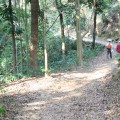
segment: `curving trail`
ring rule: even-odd
[[[7,109],[5,118],[2,120],[119,120],[119,117],[117,113],[113,115],[114,108],[110,107],[109,100],[106,94],[106,86],[110,81],[112,77],[112,73],[115,68],[117,67],[117,63],[114,59],[110,60],[107,60],[106,55],[106,51],[101,54],[93,59],[89,62],[89,66],[78,67],[78,68],[74,70],[69,72],[57,73],[51,74],[51,76],[47,78],[30,78],[30,80],[27,80],[20,83],[21,82],[14,82],[11,86],[4,88],[7,92],[7,94],[2,98],[1,96],[0,101],[6,104],[6,109]]]

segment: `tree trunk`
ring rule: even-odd
[[[31,32],[30,47],[30,63],[31,71],[33,75],[36,75],[38,67],[38,56],[37,52],[38,48],[38,0],[31,0]]]
[[[62,42],[62,56],[64,57],[62,57],[64,61],[65,57],[65,41],[64,28],[63,16],[62,9],[61,5],[62,6],[61,4],[61,0],[59,1],[60,3],[60,5],[59,5],[57,0],[56,1],[56,6],[59,13],[60,19],[61,32]],[[60,7],[59,8],[59,6],[60,6]]]
[[[95,48],[95,44],[96,34],[96,20],[97,16],[96,5],[96,0],[94,0],[94,24],[93,35],[93,39],[92,48],[94,49]]]
[[[43,26],[43,31],[44,45],[44,56],[45,70],[45,76],[48,76],[48,59],[47,48],[46,35],[46,13],[44,12]]]
[[[27,66],[26,64],[27,68],[27,75],[29,72],[29,61],[30,63],[29,58],[29,42],[28,38],[29,40],[28,35],[28,24],[27,11],[27,4],[25,0],[25,32],[26,46],[26,52],[27,56],[26,54],[27,58]]]
[[[61,31],[62,43],[62,55],[64,57],[62,57],[64,61],[65,57],[65,39],[64,32],[64,28],[63,15],[64,14],[60,13],[59,12],[60,18]]]
[[[41,20],[42,18],[43,26],[43,33],[44,47],[44,58],[45,72],[45,77],[49,76],[48,75],[48,58],[47,47],[46,34],[46,18],[47,20],[46,11],[46,0],[45,0],[44,5],[44,13],[42,16],[42,12],[40,14]],[[39,6],[39,11],[41,11],[40,9],[40,8]]]
[[[21,62],[21,73],[23,73],[23,47],[22,43],[22,39],[21,37],[20,44],[20,48],[21,52],[20,50]]]
[[[16,47],[15,34],[15,29],[13,19],[12,11],[12,7],[11,0],[9,0],[9,12],[10,16],[11,30],[12,39],[13,53],[13,71],[15,75],[17,71],[17,67],[16,64],[17,66],[16,55]]]
[[[78,66],[84,65],[83,64],[83,59],[82,61],[83,57],[82,52],[83,54],[82,49],[83,49],[82,46],[82,40],[81,36],[80,23],[80,5],[79,0],[77,0],[75,1],[76,5],[76,31],[77,45],[77,62]]]

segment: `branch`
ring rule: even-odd
[[[83,38],[89,31],[88,29],[81,37],[83,40]]]
[[[46,32],[47,34],[49,31],[55,23],[59,17],[59,14],[58,16],[54,21],[51,26],[50,26]]]

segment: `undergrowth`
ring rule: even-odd
[[[48,42],[48,62],[49,72],[59,71],[60,70],[67,71],[72,69],[73,68],[77,67],[77,56],[76,52],[77,48],[76,46],[76,42],[75,40],[71,40],[67,38],[65,38],[66,47],[66,51],[65,55],[66,55],[64,60],[62,59],[61,42],[61,38],[57,36],[55,39],[55,37],[51,38]],[[93,49],[91,48],[92,44],[89,42],[83,42],[83,57],[84,65],[88,65],[89,60],[99,54],[103,49],[102,45],[98,44],[97,43],[95,49]],[[23,65],[23,72],[19,71],[14,75],[11,73],[2,74],[0,77],[0,81],[1,85],[3,85],[9,82],[9,81],[13,81],[17,79],[17,80],[22,78],[25,77],[29,77],[31,76],[30,71],[27,72],[26,66],[24,67]],[[38,54],[38,70],[37,75],[41,76],[44,75],[44,52],[41,44]]]
[[[66,71],[67,70],[71,70],[72,68],[76,68],[77,66],[77,59],[76,48],[74,44],[72,42],[73,46],[72,44],[73,49],[70,49],[67,53],[65,58],[65,62],[63,59],[62,61],[62,58],[57,61],[54,61],[50,63],[51,69],[51,70],[55,71],[56,70],[61,70],[61,69]],[[84,65],[89,65],[88,63],[90,59],[96,56],[102,52],[103,50],[103,46],[99,44],[96,44],[95,49],[92,49],[91,47],[91,43],[89,42],[84,43],[86,42],[83,43],[86,45],[83,45],[83,59]]]
[[[2,118],[4,116],[5,112],[5,108],[1,103],[0,106],[0,118]]]

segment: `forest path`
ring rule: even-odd
[[[117,63],[116,60],[112,59],[111,60],[107,60],[106,55],[106,51],[104,51],[104,52],[90,61],[88,66],[79,67],[75,70],[68,72],[55,73],[51,74],[51,76],[47,78],[31,78],[28,80],[21,82],[14,82],[8,87],[4,88],[7,92],[5,96],[0,98],[0,102],[3,102],[6,106],[6,117],[2,120],[119,120],[117,113],[115,115],[114,112],[114,106],[112,109],[111,106],[113,104],[109,104],[109,99],[108,99],[106,94],[105,89],[106,84],[110,82],[112,75],[113,70],[117,67]]]

